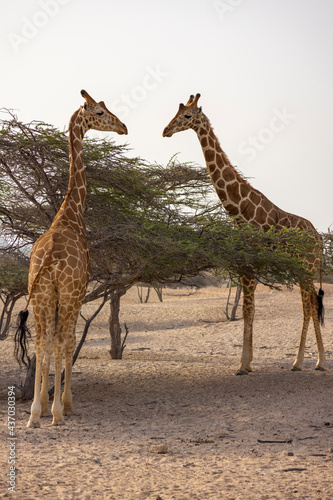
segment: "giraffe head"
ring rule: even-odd
[[[175,116],[164,130],[163,133],[163,137],[171,137],[174,133],[192,128],[195,128],[198,124],[201,112],[201,107],[196,106],[201,95],[197,92],[196,96],[191,95],[186,105],[185,106],[182,102],[179,106],[179,110]]]
[[[119,134],[123,134],[127,135],[127,129],[126,125],[119,120],[115,115],[108,110],[104,102],[102,101],[98,103],[84,90],[81,90],[81,94],[86,100],[85,104],[80,108],[81,114],[85,121],[87,129],[92,129],[106,131],[113,131]]]

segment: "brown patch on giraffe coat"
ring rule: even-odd
[[[67,219],[71,221],[75,221],[76,219],[76,215],[71,207],[68,207],[66,211],[66,215]]]
[[[232,183],[227,185],[226,187],[227,193],[229,197],[233,202],[237,204],[240,202],[241,198],[239,190],[239,184],[238,182],[234,182]]]
[[[270,213],[272,209],[275,206],[263,195],[261,195],[261,205],[267,213]]]
[[[222,152],[222,158],[224,162],[224,164],[230,164],[229,160],[227,156],[222,149],[221,154]]]
[[[212,180],[214,183],[215,185],[217,182],[221,177],[221,172],[220,170],[216,168],[214,171],[210,171],[210,175]]]
[[[215,154],[214,150],[209,149],[207,150],[206,150],[204,154],[205,156],[206,161],[209,163],[213,161],[215,157]]]
[[[78,124],[76,124],[73,128],[73,132],[75,136],[75,138],[79,138],[81,134],[81,126]]]
[[[247,197],[250,191],[250,187],[247,183],[243,182],[240,186],[240,192],[242,197],[245,198]]]
[[[267,219],[267,214],[265,210],[260,206],[258,206],[256,210],[256,218],[255,216],[256,221],[259,225],[263,225],[266,223]]]
[[[229,182],[235,179],[236,177],[236,176],[233,170],[229,167],[225,167],[222,172],[223,177],[225,181],[225,182]]]
[[[250,200],[246,199],[247,200],[242,201],[240,205],[240,209],[242,214],[246,220],[250,220],[253,219],[255,212],[255,206]]]
[[[201,137],[200,142],[201,142],[201,146],[204,148],[206,147],[208,143],[207,138],[208,137]]]
[[[217,153],[216,156],[216,163],[217,167],[221,168],[221,170],[224,166],[224,164],[222,156],[220,153]]]
[[[225,205],[224,203],[224,207],[230,216],[235,216],[239,214],[239,210],[238,206],[236,206],[230,203],[226,203]]]
[[[251,191],[249,197],[249,198],[255,205],[259,205],[259,204],[261,201],[261,196],[255,191]]]

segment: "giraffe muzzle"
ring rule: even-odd
[[[166,128],[163,131],[162,136],[165,137],[171,137],[173,135],[172,132],[171,133],[168,127],[164,127]]]
[[[123,130],[120,132],[118,133],[121,135],[127,135],[128,133],[127,127],[126,126],[123,122],[122,124]]]

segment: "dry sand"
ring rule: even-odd
[[[290,372],[297,349],[302,317],[299,290],[278,292],[259,286],[256,295],[256,307],[253,373],[240,377],[234,375],[240,359],[242,339],[242,320],[231,323],[225,320],[224,312],[227,289],[202,289],[189,296],[187,290],[165,290],[162,304],[153,291],[148,304],[139,304],[135,287],[121,301],[121,321],[126,322],[130,332],[122,361],[112,361],[109,356],[108,313],[106,307],[92,325],[86,343],[74,368],[72,385],[75,410],[62,427],[51,427],[51,416],[43,419],[41,429],[26,429],[31,402],[16,401],[15,460],[15,493],[8,492],[9,455],[7,420],[7,386],[20,383],[24,376],[14,362],[12,337],[1,343],[1,433],[2,451],[0,496],[22,499],[149,499],[176,500],[241,499],[333,499],[333,351],[332,336],[333,314],[333,285],[325,285],[326,324],[323,334],[327,357],[325,372],[314,372],[317,353],[312,325],[309,331],[303,372]],[[97,304],[83,307],[88,316]],[[77,331],[79,337],[83,329],[80,321]]]

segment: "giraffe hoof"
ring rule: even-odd
[[[291,371],[302,371],[302,369],[300,367],[294,366],[291,368]]]
[[[40,421],[33,422],[30,418],[26,426],[26,427],[31,428],[40,428],[41,426]]]
[[[71,407],[65,408],[64,406],[63,410],[63,414],[66,416],[68,416],[72,414],[73,412],[73,408]]]
[[[315,370],[320,371],[325,371],[327,370],[323,367],[321,366],[317,366],[316,365]]]
[[[249,372],[246,370],[239,369],[236,373],[237,377],[239,375],[248,375]]]
[[[65,421],[64,419],[60,420],[57,420],[53,419],[52,424],[54,426],[58,426],[65,425]]]

